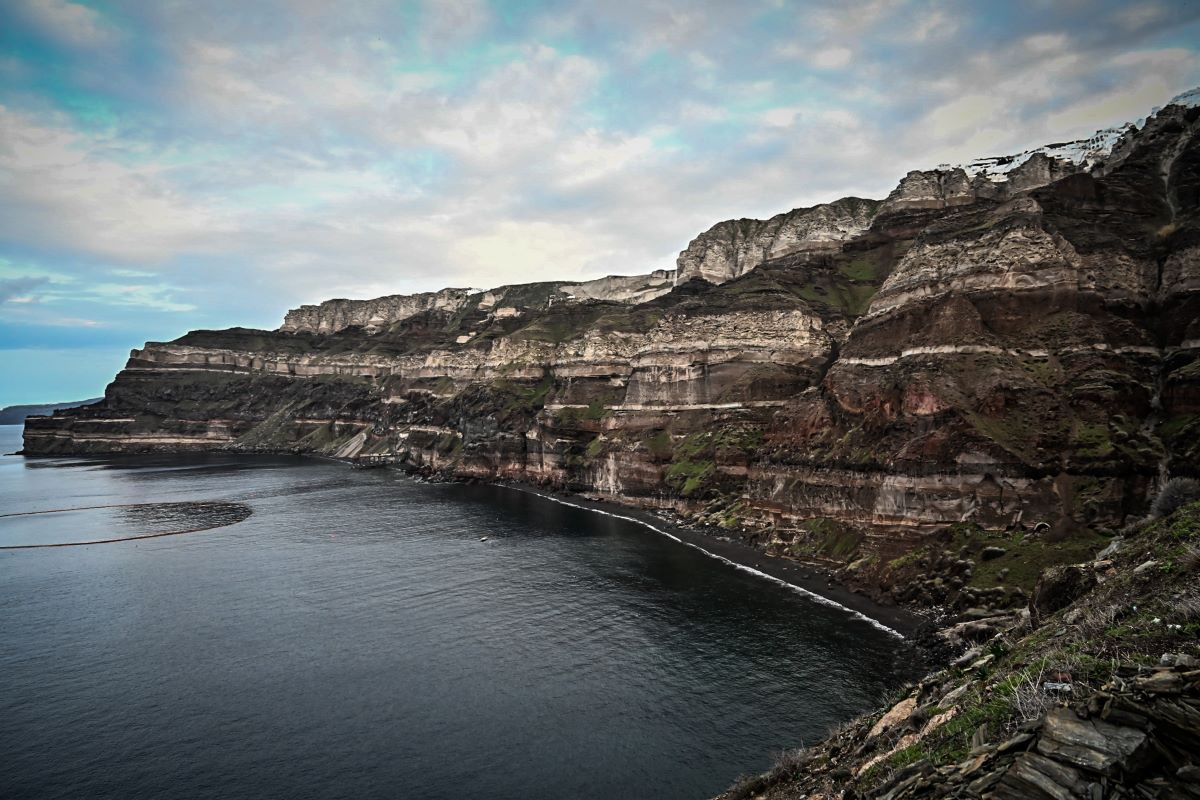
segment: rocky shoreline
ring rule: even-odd
[[[639,506],[622,504],[611,498],[599,498],[585,494],[544,488],[510,480],[485,481],[492,485],[632,521],[660,535],[665,535],[723,561],[789,587],[816,600],[839,607],[899,637],[915,643],[936,627],[931,616],[895,604],[881,603],[841,582],[834,571],[824,565],[770,555],[729,535],[727,531],[693,523],[676,515],[651,511]],[[477,480],[390,466],[389,467],[430,482],[469,483]],[[346,464],[352,467],[361,466],[355,459],[310,455],[310,457]]]
[[[929,619],[901,606],[879,603],[839,582],[834,573],[823,566],[788,558],[769,555],[730,536],[728,532],[690,524],[684,519],[579,494],[553,492],[509,482],[495,482],[500,486],[635,521],[657,532],[666,534],[709,555],[788,586],[814,598],[832,604],[869,620],[900,637],[911,640],[920,632],[929,628]]]

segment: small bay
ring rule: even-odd
[[[722,791],[738,774],[765,769],[777,750],[821,738],[828,728],[874,705],[914,668],[907,644],[846,613],[730,566],[639,525],[502,487],[424,484],[390,470],[352,470],[340,464],[294,458],[216,455],[84,459],[0,457],[0,514],[0,538],[0,546],[129,539],[112,543],[0,550],[0,783],[5,797],[518,798],[702,798]],[[0,426],[0,451],[20,448],[20,426]]]

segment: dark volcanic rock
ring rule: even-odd
[[[1138,765],[1139,757],[1147,742],[1147,734],[1140,730],[1110,724],[1101,720],[1081,719],[1071,709],[1055,709],[1046,715],[1037,748],[1039,753],[1096,773],[1111,774],[1118,765],[1133,772]]]
[[[1039,577],[1029,604],[1031,620],[1035,626],[1053,613],[1066,607],[1089,591],[1097,582],[1095,572],[1087,565],[1067,565],[1048,569]]]

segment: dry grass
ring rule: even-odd
[[[1042,660],[1036,669],[1032,667],[1018,671],[1009,681],[1012,706],[1016,716],[1021,723],[1038,719],[1050,709],[1060,705],[1058,697],[1047,692],[1044,688],[1044,683],[1052,676],[1047,668],[1048,660]],[[1071,672],[1071,665],[1062,664],[1055,671]]]
[[[1179,567],[1185,571],[1193,571],[1200,567],[1200,543],[1190,542],[1183,546],[1177,560]]]
[[[1178,624],[1185,624],[1200,621],[1200,595],[1194,591],[1189,594],[1172,601],[1167,617],[1169,621]]]
[[[777,755],[774,767],[769,772],[759,775],[742,777],[721,796],[725,800],[749,800],[774,785],[797,777],[811,760],[811,753],[807,748],[802,747],[782,751]]]
[[[1119,606],[1111,603],[1097,603],[1088,605],[1079,618],[1076,624],[1079,637],[1086,640],[1102,635],[1110,627],[1114,624],[1119,614]]]

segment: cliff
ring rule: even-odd
[[[45,404],[21,405],[14,405],[0,408],[0,424],[22,424],[28,416],[37,416],[50,415],[57,411],[100,402],[101,398],[93,398],[87,400]]]
[[[719,223],[693,240],[677,259],[676,282],[699,278],[714,283],[722,283],[742,275],[765,261],[799,252],[825,250],[838,251],[841,243],[865,233],[879,207],[878,201],[850,197],[809,208],[795,209],[765,221],[750,219],[729,220]]]
[[[543,311],[554,303],[570,303],[597,300],[628,304],[646,302],[669,292],[675,285],[675,271],[659,270],[643,275],[606,277],[584,282],[530,284],[498,287],[490,290],[446,289],[439,292],[410,295],[394,295],[368,300],[333,299],[316,305],[305,305],[288,312],[279,331],[298,332],[331,333],[354,327],[374,334],[390,324],[403,321],[427,312],[443,312],[453,315],[481,311],[494,316],[518,316],[533,311]]]
[[[1076,161],[1062,145],[1006,159],[1007,171],[972,166],[909,174],[884,202],[848,199],[771,218],[721,223],[692,242],[672,271],[571,283],[547,283],[324,303],[293,310],[278,331],[200,331],[134,351],[99,405],[28,420],[24,448],[30,454],[220,449],[311,452],[465,478],[518,480],[673,512],[722,529],[772,554],[857,566],[863,589],[891,600],[967,608],[982,594],[961,579],[915,595],[870,570],[959,525],[985,531],[1048,529],[1066,545],[1143,513],[1147,498],[1166,476],[1200,473],[1200,109],[1177,103]],[[1020,605],[1032,579],[1015,571],[983,594],[994,605]]]

